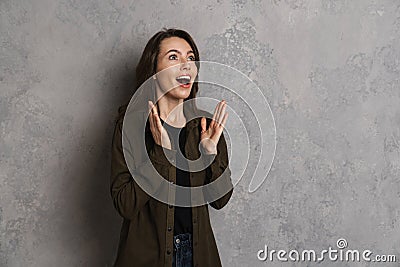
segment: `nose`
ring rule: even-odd
[[[186,69],[190,70],[190,64],[188,60],[186,59],[182,59],[181,62],[181,70]]]

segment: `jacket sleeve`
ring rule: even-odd
[[[215,156],[214,160],[212,162],[206,169],[206,183],[210,183],[218,179],[219,183],[214,186],[205,191],[206,199],[213,195],[222,195],[228,188],[232,188],[221,197],[209,203],[213,208],[218,210],[224,207],[228,202],[233,192],[233,185],[231,179],[231,171],[229,167],[227,148],[225,139],[223,133],[222,133],[217,146],[217,155],[209,155],[205,154],[203,155],[207,163],[212,161],[210,160]]]
[[[122,143],[122,121],[117,121],[114,131],[112,143],[111,168],[111,178],[110,191],[114,206],[120,215],[126,219],[130,219],[134,218],[149,200],[151,196],[159,190],[163,180],[157,179],[149,179],[149,177],[155,177],[155,170],[165,178],[169,180],[168,175],[170,163],[163,152],[163,147],[154,143],[148,154],[150,159],[139,165],[134,167],[133,174],[135,178],[134,180],[127,166],[123,152]],[[146,183],[146,188],[150,189],[150,195],[145,192],[136,182],[139,178],[141,182]],[[164,148],[169,157],[176,155],[176,151]]]

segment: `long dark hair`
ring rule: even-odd
[[[200,68],[200,58],[197,46],[189,33],[181,29],[171,28],[168,29],[164,27],[162,30],[153,35],[147,43],[140,58],[139,62],[136,67],[136,82],[134,92],[135,93],[140,86],[152,76],[156,73],[157,65],[157,61],[158,55],[160,51],[160,45],[162,41],[167,38],[174,37],[178,37],[183,39],[188,42],[192,49],[195,56],[195,63],[199,72]],[[195,98],[197,93],[199,89],[198,82],[198,74],[194,80],[190,94],[184,101],[190,100]],[[198,111],[195,101],[190,101],[190,106],[194,111]],[[128,103],[122,107],[119,109],[126,109]]]

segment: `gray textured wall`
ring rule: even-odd
[[[184,28],[193,35],[199,47],[202,59],[226,63],[249,75],[261,88],[269,100],[275,118],[277,130],[277,147],[275,160],[267,180],[254,194],[247,193],[247,183],[239,184],[229,204],[219,211],[210,210],[218,246],[224,266],[321,266],[315,263],[258,262],[256,254],[265,244],[274,249],[328,249],[340,237],[346,238],[351,249],[370,249],[375,253],[396,255],[400,258],[400,1],[345,0],[197,1],[189,4],[183,1],[88,1],[60,0],[22,1],[0,0],[0,266],[110,266],[115,256],[121,220],[113,208],[108,189],[111,138],[116,110],[131,94],[134,68],[147,40],[163,26]],[[326,261],[323,266],[379,266],[364,263],[354,264]],[[212,92],[203,95],[213,96]]]

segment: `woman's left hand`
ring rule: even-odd
[[[228,115],[225,111],[226,107],[226,103],[224,99],[217,104],[213,117],[208,129],[206,129],[206,121],[205,117],[202,117],[201,122],[201,127],[202,129],[200,137],[200,142],[206,154],[217,154],[217,145],[220,137],[223,131]]]

